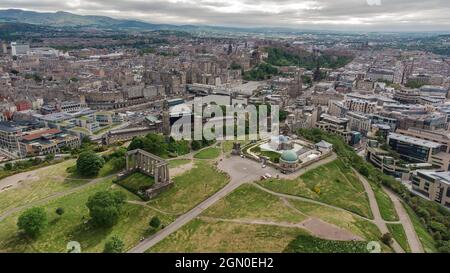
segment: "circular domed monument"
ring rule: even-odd
[[[298,156],[293,150],[288,150],[283,152],[280,158],[280,165],[283,169],[295,171],[298,166],[299,161]]]

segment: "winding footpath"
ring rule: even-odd
[[[355,170],[353,169],[354,172],[362,183],[368,196],[370,206],[374,218],[373,223],[378,227],[382,234],[389,233],[389,230],[387,226],[386,221],[382,218],[375,196],[375,194],[370,184],[366,179],[365,177],[364,177]],[[394,238],[393,241],[391,245],[395,252],[399,253],[403,253],[405,252]]]
[[[401,199],[393,192],[387,188],[383,188],[384,190],[392,200],[400,220],[404,228],[409,246],[410,246],[412,253],[424,253],[423,247],[419,239],[409,216],[407,212],[402,204]]]

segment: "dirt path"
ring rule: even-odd
[[[195,164],[193,160],[192,159],[189,163],[185,164],[182,165],[174,168],[172,168],[169,170],[170,176],[171,179],[184,173],[190,170],[194,167]]]

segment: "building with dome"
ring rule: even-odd
[[[287,150],[282,153],[282,154],[279,161],[280,168],[281,168],[286,171],[292,172],[297,170],[299,166],[299,161],[300,163],[298,156],[296,152],[292,150]]]

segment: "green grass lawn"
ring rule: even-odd
[[[217,202],[203,213],[202,216],[225,219],[254,219],[272,221],[278,221],[294,223],[298,223],[306,219],[306,217],[294,209],[285,206],[280,198],[265,192],[249,184],[247,185],[243,185],[224,198]]]
[[[419,218],[412,209],[412,208],[407,205],[403,203],[402,203],[406,210],[413,224],[413,226],[426,253],[436,253],[437,251],[436,247],[436,243],[432,236],[430,235],[423,224],[421,223]]]
[[[176,159],[168,161],[169,163],[169,168],[176,168],[190,163],[192,161],[188,159]]]
[[[372,188],[374,192],[376,200],[378,204],[382,218],[387,221],[398,221],[399,219],[393,203],[390,197],[385,193],[381,187],[374,185],[371,183]]]
[[[194,155],[195,158],[198,159],[214,159],[220,156],[221,150],[220,148],[215,147],[211,147],[202,150]]]
[[[147,235],[148,221],[154,216],[158,216],[165,225],[174,220],[147,207],[126,203],[123,208],[123,211],[118,223],[113,227],[108,229],[98,228],[94,228],[89,224],[84,223],[89,219],[89,211],[85,205],[88,197],[100,190],[121,190],[127,193],[128,198],[133,198],[128,192],[115,185],[112,184],[111,179],[106,179],[104,182],[84,188],[78,192],[53,200],[42,206],[47,212],[49,219],[49,225],[39,237],[33,240],[25,238],[18,230],[16,224],[20,212],[10,216],[0,223],[0,252],[66,252],[66,244],[70,241],[78,241],[81,245],[83,252],[102,252],[104,244],[111,236],[116,235],[124,242],[126,250],[134,246],[139,242],[140,238]],[[55,210],[59,207],[64,208],[65,212],[62,216],[56,215]]]
[[[69,160],[38,170],[37,169],[35,174],[31,176],[25,176],[20,182],[19,180],[20,186],[19,187],[4,191],[0,193],[0,214],[10,209],[28,204],[29,203],[44,198],[48,197],[56,193],[60,192],[80,186],[88,182],[89,180],[70,178],[70,174],[66,172],[66,169],[74,164],[75,160]]]
[[[156,180],[152,177],[148,176],[139,172],[135,172],[124,179],[117,182],[117,184],[118,184],[131,192],[136,194],[140,191],[144,191],[154,185],[155,181]]]
[[[172,252],[215,253],[213,252],[226,253],[234,252],[243,253],[281,253],[288,245],[293,240],[300,235],[308,235],[302,229],[260,225],[252,225],[224,222],[208,221],[196,219],[181,227],[182,228],[170,235],[147,251],[150,252],[161,252],[165,253]]]
[[[373,218],[370,208],[367,195],[362,184],[350,168],[346,167],[339,159],[334,161],[307,172],[296,179],[292,180],[282,180],[272,179],[258,182],[260,185],[273,191],[291,195],[300,196],[320,201],[325,203],[343,208],[368,218]]]
[[[281,156],[282,155],[276,152],[270,151],[261,151],[260,154],[262,156],[268,157],[270,160],[270,161],[275,163],[278,162]]]
[[[111,160],[107,162],[106,162],[102,168],[100,170],[98,174],[98,177],[103,177],[111,175],[118,172],[114,167]]]
[[[192,169],[172,179],[174,186],[151,200],[148,204],[163,211],[177,214],[181,214],[189,210],[216,192],[221,188],[226,185],[229,179],[227,175],[220,172],[207,161],[197,161]]]
[[[284,252],[289,253],[368,253],[367,246],[367,242],[361,241],[337,241],[325,240],[318,238],[310,236],[303,235],[299,235],[298,237],[289,243]]]
[[[405,232],[402,224],[387,224],[389,230],[393,237],[405,251],[406,252],[410,253],[411,251],[410,247],[407,240],[406,234]]]

